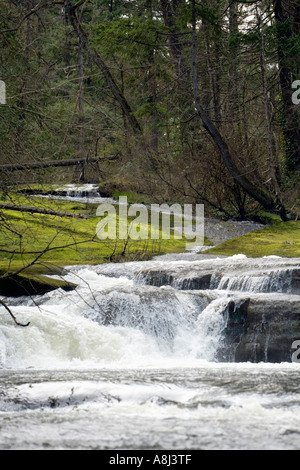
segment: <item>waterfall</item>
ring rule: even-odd
[[[36,197],[47,198],[59,199],[67,201],[75,201],[83,203],[101,204],[107,202],[111,203],[114,201],[111,199],[102,197],[99,191],[98,185],[92,184],[85,184],[80,186],[75,184],[68,184],[56,188],[56,189],[51,190],[50,194],[35,194]]]
[[[291,260],[272,257],[260,259],[262,260],[251,259],[241,256],[224,259],[204,260],[200,262],[165,262],[163,266],[155,263],[142,267],[136,275],[139,282],[158,287],[168,285],[180,290],[212,290],[238,292],[265,293],[275,293],[300,294],[300,271],[299,260]]]
[[[279,293],[292,293],[293,269],[280,269],[275,271],[271,271],[267,273],[252,273],[242,274],[238,276],[225,276],[220,278],[217,288],[219,290],[238,291],[243,292],[266,293],[274,292]]]
[[[224,316],[228,301],[218,301],[206,296],[196,295],[192,292],[181,292],[171,288],[158,288],[150,286],[140,286],[126,278],[108,278],[88,269],[77,272],[76,279],[79,275],[83,282],[75,292],[54,291],[42,297],[33,298],[28,306],[21,305],[12,307],[19,321],[30,321],[29,328],[16,328],[3,309],[0,309],[0,319],[1,331],[0,344],[1,364],[7,366],[64,367],[68,364],[75,365],[83,362],[92,366],[105,366],[118,363],[127,364],[146,363],[153,361],[159,363],[164,360],[214,360],[216,348],[226,324]],[[5,299],[9,304],[11,299]]]
[[[199,261],[159,261],[124,265],[119,267],[117,276],[122,276],[125,271],[132,281],[142,288],[146,286],[158,289],[168,289],[194,299],[202,299],[202,306],[196,306],[199,323],[203,328],[203,335],[195,323],[192,327],[195,335],[186,336],[186,349],[182,340],[180,343],[183,351],[197,350],[197,357],[211,357],[219,361],[253,361],[290,362],[292,355],[292,343],[297,340],[300,329],[300,305],[299,301],[300,287],[300,270],[299,259],[286,259],[275,257],[269,257],[258,259],[249,259],[242,255],[217,259],[208,256],[200,257]],[[212,327],[213,334],[204,327],[205,314],[209,315],[211,325],[214,325],[213,314],[218,313],[220,329]],[[108,265],[98,268],[97,272],[114,277],[114,268]],[[204,337],[209,342],[213,353],[209,356]],[[179,344],[177,335],[175,342]]]
[[[121,364],[132,368],[137,364],[161,363],[167,360],[177,364],[179,360],[192,365],[193,361],[279,360],[289,360],[292,342],[300,338],[292,336],[300,331],[299,318],[299,261],[276,259],[251,260],[243,257],[235,257],[224,259],[203,259],[199,261],[155,261],[66,268],[63,278],[78,285],[76,291],[68,292],[57,290],[35,298],[4,299],[20,322],[30,322],[29,328],[17,328],[4,308],[0,308],[0,366],[5,367],[16,366],[35,367],[72,367],[82,363],[95,367]]]
[[[61,189],[60,190],[60,191],[65,190],[68,198],[75,198],[79,199],[88,198],[97,198],[101,197],[97,185],[90,184],[90,185],[86,184],[88,185],[79,186],[75,185],[67,185]]]
[[[175,339],[174,344],[174,348],[177,353],[182,356],[203,359],[212,362],[216,360],[217,352],[220,347],[224,332],[226,328],[228,318],[226,314],[229,302],[228,299],[221,298],[213,301],[202,311],[189,333],[181,326]]]

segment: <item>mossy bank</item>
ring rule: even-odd
[[[134,240],[129,237],[125,240],[117,239],[100,240],[97,235],[97,227],[101,219],[96,216],[97,205],[59,200],[50,197],[44,198],[21,194],[10,194],[5,196],[5,200],[14,206],[14,210],[2,209],[1,214],[2,221],[0,236],[0,295],[10,295],[15,291],[16,295],[26,292],[30,294],[43,293],[48,284],[49,289],[58,288],[74,288],[61,281],[55,281],[41,276],[61,273],[64,266],[77,265],[93,265],[111,262],[135,261],[150,259],[156,255],[168,253],[184,252],[186,248],[186,239],[176,240],[171,232],[171,240],[164,239],[161,231],[158,240]],[[66,216],[51,214],[31,213],[20,210],[15,210],[19,207],[27,207],[55,211],[66,214]],[[119,225],[118,212],[117,214],[117,226]],[[152,229],[148,224],[148,233]],[[133,220],[128,219],[128,224]],[[79,215],[84,218],[75,217]]]
[[[135,261],[151,259],[157,255],[169,253],[182,253],[186,251],[186,239],[178,240],[171,234],[171,240],[165,240],[161,232],[158,240],[134,240],[130,239],[100,240],[96,234],[97,225],[101,219],[96,216],[97,205],[53,199],[21,194],[5,194],[5,199],[16,206],[27,206],[66,213],[65,217],[47,214],[28,213],[16,210],[1,210],[0,255],[0,295],[25,295],[42,294],[49,290],[60,288],[71,289],[76,287],[58,279],[49,278],[44,276],[62,273],[65,266],[76,265],[93,265],[111,262]],[[294,221],[284,223],[273,217],[268,217],[269,224],[264,228],[241,237],[232,239],[208,251],[209,254],[230,256],[243,253],[249,257],[277,256],[284,257],[300,257],[300,222]],[[76,218],[71,215],[80,215],[85,218]],[[207,237],[204,244],[211,245]]]
[[[295,221],[283,222],[275,218],[274,217],[264,229],[249,233],[241,237],[232,239],[208,251],[210,254],[230,256],[239,254],[243,254],[249,257],[254,258],[269,256],[277,256],[287,258],[300,258],[300,221]]]

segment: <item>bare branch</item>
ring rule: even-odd
[[[20,20],[17,26],[13,28],[11,28],[4,30],[0,30],[0,34],[3,34],[17,31],[28,18],[39,11],[41,9],[53,3],[48,1],[44,2],[40,1],[37,5],[23,16]]]
[[[23,324],[19,323],[14,315],[10,309],[5,303],[5,302],[0,299],[0,303],[7,311],[18,327],[19,326],[24,327],[28,327],[30,324],[30,322],[26,323],[28,324]]]

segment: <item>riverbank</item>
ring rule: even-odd
[[[244,222],[227,222],[229,229],[221,229],[223,237],[229,237],[223,243],[219,244],[207,252],[210,254],[217,255],[230,256],[239,254],[243,254],[252,258],[257,258],[267,256],[277,256],[285,258],[300,258],[300,221],[295,221],[283,222],[277,218],[273,218],[268,225],[264,227],[257,224],[244,225]],[[230,236],[231,226],[234,234],[245,231],[248,232],[236,237]]]
[[[160,240],[112,240],[100,241],[96,235],[96,227],[100,220],[95,213],[101,198],[83,198],[69,197],[69,200],[50,197],[37,197],[30,194],[13,194],[1,199],[17,207],[29,207],[52,212],[43,214],[39,213],[2,209],[2,217],[5,222],[0,234],[0,272],[1,276],[0,295],[15,290],[17,295],[42,293],[58,288],[71,289],[75,286],[48,279],[45,275],[60,274],[65,266],[78,265],[95,265],[112,262],[139,261],[149,260],[159,256],[185,257],[185,259],[202,258],[206,256],[229,256],[243,254],[249,257],[278,256],[288,258],[300,258],[299,222],[290,222],[284,223],[275,217],[266,216],[265,224],[249,221],[226,221],[210,218],[205,219],[205,246],[199,254],[186,252],[186,240],[176,240],[171,233],[171,240],[164,240],[160,232]],[[65,214],[65,216],[55,215],[55,210],[59,214]],[[84,191],[80,196],[86,196]]]

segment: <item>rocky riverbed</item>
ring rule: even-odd
[[[220,221],[219,219],[209,218],[205,218],[205,234],[208,239],[216,246],[221,244],[231,239],[240,237],[249,233],[266,228],[263,224],[251,221],[234,221],[236,220]]]

